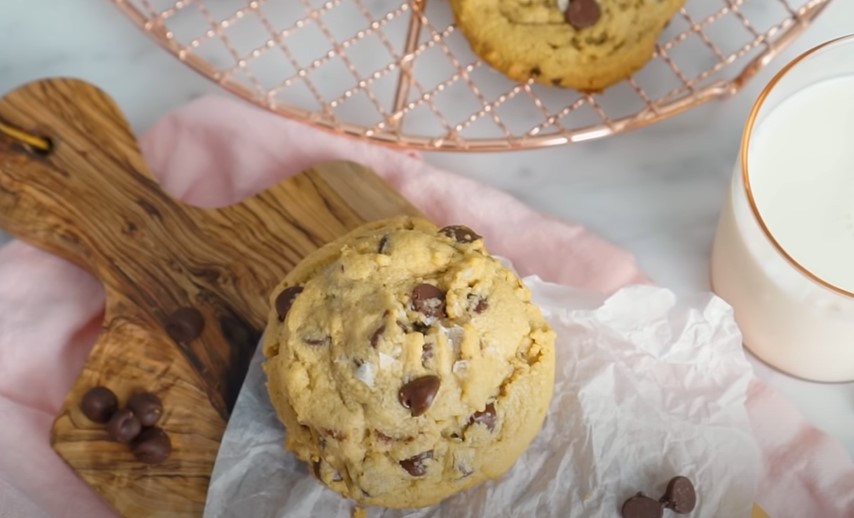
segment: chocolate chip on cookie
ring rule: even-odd
[[[425,475],[427,471],[427,467],[424,463],[425,460],[433,458],[433,451],[429,450],[399,462],[400,466],[411,475],[417,477]]]
[[[601,8],[598,3],[598,0],[570,0],[569,4],[565,12],[565,20],[576,29],[582,29],[590,27],[596,24],[601,17]]]
[[[296,298],[304,289],[300,286],[292,286],[282,291],[277,297],[275,301],[275,307],[280,321],[284,321]]]
[[[165,323],[165,328],[167,333],[175,342],[182,343],[187,343],[192,341],[199,337],[203,331],[205,322],[203,316],[199,310],[191,307],[185,307],[177,310],[168,317]]]
[[[412,309],[428,317],[437,318],[443,318],[446,316],[445,311],[445,293],[439,288],[433,285],[425,283],[421,283],[414,288],[411,294],[411,301]]]
[[[470,310],[478,314],[480,314],[487,310],[489,306],[488,301],[483,297],[473,293],[467,294],[467,303]]]
[[[494,403],[488,403],[484,410],[475,412],[469,419],[468,424],[483,424],[490,432],[494,431],[497,419]]]
[[[441,381],[439,377],[434,375],[428,375],[413,380],[405,384],[399,391],[399,400],[402,406],[410,410],[413,417],[419,416],[425,413],[432,404],[437,394],[440,387]]]
[[[470,228],[462,225],[453,225],[442,228],[439,232],[460,243],[464,244],[471,243],[481,238],[481,236],[479,235]]]
[[[372,335],[370,339],[370,343],[373,348],[376,348],[378,344],[380,339],[385,331],[386,327],[385,325],[381,325]]]
[[[109,421],[118,408],[118,401],[116,395],[108,388],[101,386],[96,386],[86,392],[82,398],[80,407],[84,415],[92,421],[98,423],[105,423]]]

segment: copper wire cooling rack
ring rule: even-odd
[[[479,60],[455,26],[447,0],[111,0],[139,26],[182,61],[235,94],[271,111],[336,132],[409,148],[476,151],[532,148],[595,139],[651,124],[708,101],[732,95],[811,23],[831,0],[689,0],[662,34],[653,59],[636,75],[598,95],[511,81]]]

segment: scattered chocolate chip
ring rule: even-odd
[[[427,468],[423,461],[428,459],[432,459],[433,455],[433,451],[429,450],[399,462],[400,466],[411,475],[417,477],[425,475],[427,471]]]
[[[372,335],[370,339],[370,345],[374,348],[376,348],[379,340],[385,331],[386,327],[385,325],[381,325]]]
[[[280,321],[284,321],[296,298],[304,289],[300,286],[292,286],[282,291],[277,297],[275,301],[275,307]]]
[[[565,20],[576,29],[582,29],[590,27],[596,24],[601,16],[601,9],[597,0],[570,0],[569,4],[565,13]]]
[[[441,318],[445,318],[445,294],[442,290],[435,286],[430,284],[423,283],[416,286],[411,293],[411,303],[414,310],[428,317]]]
[[[476,424],[483,424],[490,432],[494,431],[497,419],[494,403],[488,403],[483,411],[477,411],[470,417],[468,423],[469,425]]]
[[[681,514],[690,513],[694,508],[696,504],[696,494],[695,489],[691,481],[687,478],[683,476],[677,476],[670,480],[666,488],[665,493],[660,500],[663,505],[677,513]]]
[[[663,515],[663,507],[658,501],[646,496],[642,493],[638,493],[631,497],[624,502],[621,510],[622,518],[661,518]]]
[[[157,427],[150,427],[144,429],[133,442],[131,446],[132,452],[137,460],[144,463],[151,464],[160,464],[169,456],[172,450],[172,446],[171,441],[166,433],[161,429]]]
[[[383,254],[387,252],[389,237],[388,235],[384,235],[380,240],[378,246],[378,253]]]
[[[306,344],[317,347],[330,345],[331,341],[331,337],[327,336],[322,337],[306,337],[302,339]]]
[[[530,76],[533,77],[539,77],[542,73],[541,69],[538,67],[533,67],[530,71]]]
[[[434,349],[433,344],[425,343],[422,348],[422,356],[421,354],[422,365],[434,357]]]
[[[151,393],[146,392],[136,394],[128,400],[127,408],[133,412],[143,427],[153,426],[160,418],[163,412],[163,407],[162,403],[158,397]]]
[[[399,402],[406,408],[410,410],[413,417],[423,415],[432,404],[440,387],[441,382],[439,377],[434,375],[428,375],[413,380],[405,384],[399,391]]]
[[[175,342],[182,343],[188,343],[199,337],[202,333],[205,323],[204,318],[200,311],[191,307],[184,307],[177,310],[168,317],[165,326],[166,332]]]
[[[110,420],[107,426],[108,434],[116,441],[120,443],[129,443],[139,435],[142,428],[140,421],[130,409],[121,409],[116,412]]]
[[[470,228],[462,225],[455,225],[442,228],[439,232],[451,238],[460,243],[464,244],[474,242],[482,237],[479,235]],[[537,73],[533,75],[539,75],[539,70],[537,67]]]
[[[105,423],[109,421],[118,408],[118,401],[116,395],[108,388],[101,386],[97,386],[88,390],[82,398],[80,407],[84,415],[89,419],[97,423]]]

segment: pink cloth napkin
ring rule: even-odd
[[[555,220],[534,211],[505,194],[469,180],[437,170],[414,156],[327,134],[260,111],[232,100],[212,97],[201,99],[165,118],[141,140],[146,159],[167,192],[189,203],[208,207],[225,205],[241,200],[317,162],[339,158],[366,163],[439,225],[465,221],[484,235],[492,251],[512,259],[522,274],[537,273],[546,280],[608,293],[628,284],[647,280],[629,254],[572,223]],[[80,369],[97,334],[103,309],[103,292],[95,279],[71,264],[17,241],[0,248],[0,461],[0,517],[106,517],[115,515],[53,452],[48,444],[51,422]],[[788,402],[757,379],[750,390],[749,409],[764,455],[766,469],[757,500],[773,517],[833,516],[854,516],[854,467],[844,448],[808,424]]]

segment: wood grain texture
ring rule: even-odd
[[[218,210],[201,209],[180,204],[161,191],[145,165],[129,125],[112,100],[99,89],[77,80],[54,79],[26,85],[0,99],[0,119],[18,128],[50,137],[55,148],[43,157],[0,135],[0,226],[13,235],[84,267],[104,283],[107,299],[102,332],[54,424],[51,441],[58,454],[124,516],[199,516],[203,509],[209,479],[220,440],[266,318],[269,291],[306,254],[364,222],[417,211],[371,172],[356,164],[339,162],[317,166],[244,202]],[[161,424],[173,441],[174,451],[164,464],[149,467],[135,461],[127,447],[108,440],[104,427],[88,421],[77,408],[82,394],[96,384],[111,387],[123,404],[134,390],[151,390],[160,396],[166,409]],[[164,319],[173,311],[189,305],[202,311],[206,322],[202,337],[187,344],[174,343],[163,330]]]

